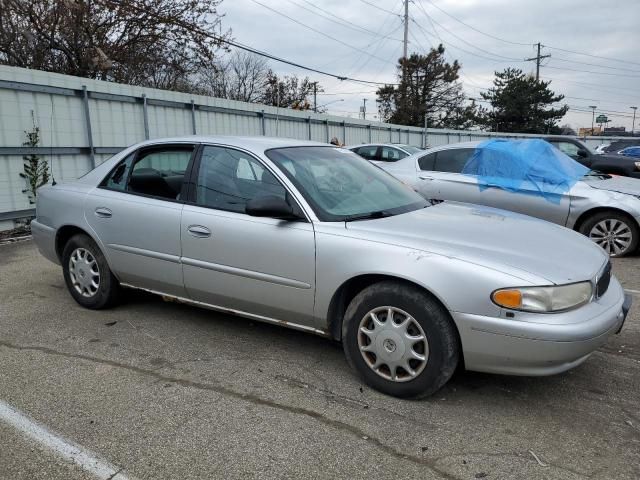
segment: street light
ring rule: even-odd
[[[632,130],[631,132],[632,136],[634,135],[635,123],[636,114],[637,106],[632,106],[629,108],[633,109],[633,115]]]
[[[597,107],[598,106],[590,106],[588,107],[592,109],[592,122],[591,135],[594,135],[594,127],[595,111]]]
[[[319,109],[325,107],[334,103],[341,102],[345,100],[343,99],[338,99],[319,106],[317,108]]]

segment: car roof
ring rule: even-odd
[[[377,143],[373,142],[371,143],[367,143],[352,145],[347,146],[346,148],[350,149],[362,147],[373,146],[383,146],[401,148],[408,146],[410,146],[408,144],[394,143]]]
[[[484,141],[470,141],[468,142],[464,142],[448,144],[443,145],[435,146],[424,151],[425,152],[421,152],[414,154],[421,156],[427,153],[450,149],[469,148],[475,148]]]
[[[176,143],[214,143],[243,148],[251,150],[262,151],[274,148],[279,148],[299,146],[333,146],[328,143],[287,138],[281,138],[262,136],[236,136],[214,135],[193,135],[189,136],[170,137],[154,139],[139,143],[138,146],[153,145]]]

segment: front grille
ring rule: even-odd
[[[596,298],[599,298],[606,293],[607,289],[608,289],[611,277],[611,264],[612,263],[608,262],[604,269],[596,278]]]

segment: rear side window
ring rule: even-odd
[[[430,171],[434,171],[436,153],[430,153],[419,158],[418,162],[420,170]]]
[[[114,190],[123,191],[126,189],[126,183],[129,177],[129,172],[136,153],[130,155],[123,161],[116,166],[109,175],[105,178],[101,184],[101,186]]]
[[[376,146],[364,146],[356,149],[356,153],[366,159],[371,160],[376,160],[377,158],[377,153],[378,147]]]
[[[470,148],[461,148],[459,149],[449,149],[440,151],[436,153],[434,170],[441,172],[461,173],[465,165],[474,152],[474,149]]]
[[[398,149],[390,147],[381,147],[381,161],[394,162],[407,156],[407,154]]]

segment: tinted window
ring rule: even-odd
[[[207,146],[203,149],[197,178],[196,195],[196,202],[200,205],[223,210],[244,213],[246,202],[253,198],[265,195],[273,195],[278,196],[286,200],[286,191],[277,179],[265,167],[252,157],[242,152],[236,150],[220,147]]]
[[[156,149],[140,152],[132,169],[127,188],[129,192],[169,199],[179,199],[185,174],[193,151],[193,146],[186,148],[178,148]]]
[[[381,147],[381,153],[380,158],[382,161],[393,162],[405,157],[408,155],[400,150],[392,147]]]
[[[116,166],[109,175],[105,178],[101,184],[102,187],[117,190],[124,191],[126,187],[126,183],[129,177],[129,173],[135,154],[132,154]]]
[[[418,163],[421,170],[432,171],[434,170],[434,168],[436,153],[432,153],[423,156],[419,158]]]
[[[365,146],[359,148],[355,150],[357,154],[358,154],[364,158],[371,160],[375,160],[377,159],[377,155],[376,155],[378,148],[377,146]]]
[[[466,163],[473,154],[475,149],[471,148],[460,148],[458,149],[449,149],[440,151],[436,154],[434,170],[436,171],[445,172],[460,173],[463,169]]]

